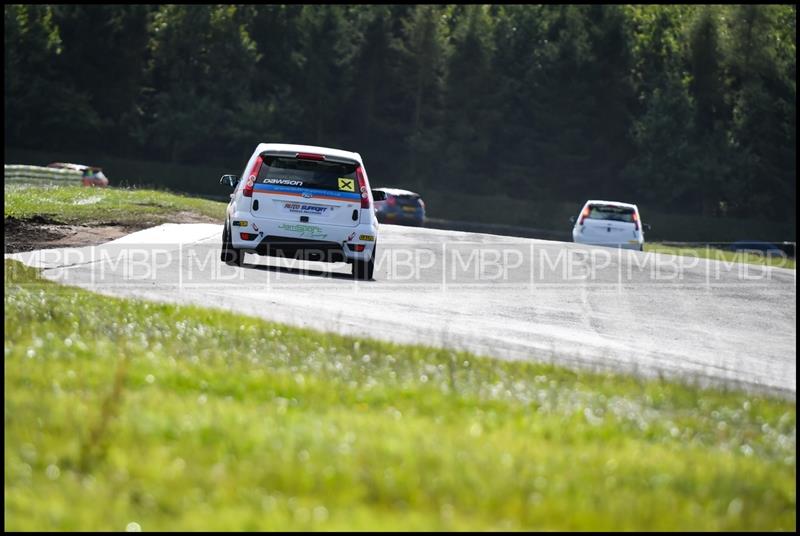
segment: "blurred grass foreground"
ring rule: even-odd
[[[357,339],[294,328],[226,312],[105,297],[40,279],[36,271],[13,261],[5,261],[5,530],[462,530],[796,530],[796,402],[722,389],[704,389],[667,381],[569,371],[548,365],[494,360],[465,353]]]

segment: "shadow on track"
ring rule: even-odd
[[[302,276],[312,276],[331,279],[335,279],[351,281],[355,280],[351,274],[336,272],[318,270],[305,268],[296,268],[271,265],[253,264],[244,262],[241,267],[253,269],[267,272],[287,274]],[[365,283],[374,282],[374,279],[369,281],[361,279],[359,282]]]

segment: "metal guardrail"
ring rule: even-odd
[[[436,218],[426,218],[424,225],[426,227],[447,230],[492,234],[549,240],[566,241],[572,241],[572,235],[570,231],[534,228],[501,224],[494,224],[475,222],[448,220]]]
[[[4,182],[37,182],[80,183],[82,179],[82,172],[75,170],[26,165],[4,165]]]
[[[424,226],[439,229],[493,234],[569,242],[573,241],[571,231],[544,229],[498,224],[459,221],[434,218],[426,218]],[[666,241],[658,240],[654,242],[667,246],[682,247],[709,247],[723,249],[730,249],[735,242],[688,242]],[[783,251],[789,258],[796,258],[796,242],[786,241],[775,241],[769,243]],[[745,245],[738,249],[748,249]]]
[[[762,246],[754,242],[752,246],[748,246],[746,241],[741,241],[745,243],[729,242],[689,242],[667,241],[659,241],[659,244],[672,247],[706,247],[734,251],[744,251],[765,252],[764,247],[768,244],[782,251],[790,258],[796,258],[796,242],[788,241],[778,241],[764,242]]]

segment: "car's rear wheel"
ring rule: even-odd
[[[374,263],[377,247],[377,243],[373,249],[372,255],[368,261],[354,261],[352,265],[352,274],[355,279],[366,280],[372,280],[374,272]]]
[[[226,224],[223,231],[221,257],[221,261],[232,266],[242,266],[244,258],[244,252],[241,250],[233,247],[230,236],[230,227]]]

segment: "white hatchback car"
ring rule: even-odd
[[[336,149],[312,146],[262,143],[257,146],[246,166],[241,178],[231,175],[224,175],[219,182],[236,188],[229,202],[223,231],[221,261],[241,266],[245,253],[323,261],[352,263],[353,277],[372,280],[378,231],[378,223],[373,207],[373,198],[364,164],[359,154]]]
[[[572,231],[573,242],[590,245],[596,245],[629,249],[643,251],[644,243],[644,229],[650,230],[650,225],[642,224],[637,205],[611,201],[589,200],[585,204],[577,218],[573,217],[569,220],[575,224]]]

